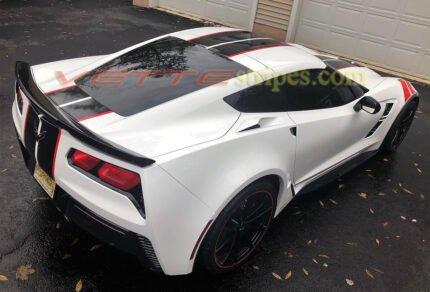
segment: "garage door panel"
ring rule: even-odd
[[[406,5],[405,12],[408,15],[414,16],[426,19],[430,22],[430,17],[429,13],[430,9],[430,1],[428,0],[414,0],[412,1],[408,1]]]
[[[429,69],[421,64],[428,64],[428,51],[430,51],[430,0],[332,0],[328,1],[316,0],[303,0],[298,19],[299,19],[294,41],[305,44],[317,49],[325,50],[354,58],[377,65],[389,67],[399,71],[430,79]]]
[[[346,8],[338,7],[337,6],[336,10],[334,22],[334,25],[338,27],[339,28],[348,29],[352,31],[354,31],[361,26],[361,12],[356,10]]]
[[[418,73],[419,73],[425,76],[430,76],[430,52],[429,54],[424,56],[424,57],[419,60],[418,69]]]
[[[356,47],[356,42],[357,40],[353,37],[349,35],[336,32],[330,32],[329,37],[329,41],[327,45],[330,51],[331,50],[336,50],[343,54],[349,54],[354,51],[355,51]]]
[[[395,32],[395,20],[392,18],[379,15],[375,14],[368,14],[366,20],[364,22],[362,31],[364,34],[376,36],[381,38],[386,39],[393,36]]]
[[[315,27],[310,25],[304,24],[303,26],[299,27],[298,32],[301,36],[301,42],[306,45],[311,46],[318,46],[323,43],[324,37],[324,30],[320,27]]]
[[[408,45],[413,46],[420,48],[424,42],[424,38],[422,37],[429,33],[430,33],[430,28],[423,25],[409,22],[400,22],[394,38],[395,41],[402,42]]]
[[[305,9],[310,12],[309,13],[306,18],[307,21],[311,21],[319,24],[324,25],[330,20],[330,11],[331,7],[329,3],[323,2],[312,1],[308,1],[304,3],[304,9]]]
[[[181,11],[227,25],[241,28],[251,30],[251,23],[254,18],[254,14],[257,0],[179,0],[159,0],[159,6],[164,8],[175,9]]]
[[[384,50],[385,46],[383,43],[379,43],[377,42],[362,39],[358,41],[357,49],[359,53],[358,57],[376,62],[380,62],[380,61],[385,59],[385,55]]]

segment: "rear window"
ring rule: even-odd
[[[112,60],[91,72],[75,82],[80,88],[99,103],[122,116],[129,116],[206,87],[235,77],[239,74],[249,69],[227,58],[223,57],[196,44],[172,37],[167,37],[128,52]]]

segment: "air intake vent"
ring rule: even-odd
[[[150,241],[145,237],[141,236],[138,235],[137,237],[139,244],[143,250],[144,256],[142,260],[145,262],[143,264],[149,269],[155,271],[161,271],[161,267],[158,260],[152,245]]]
[[[383,117],[384,117],[388,116],[391,111],[392,107],[393,107],[393,103],[387,103],[384,111]]]
[[[380,120],[372,129],[368,134],[366,137],[366,138],[372,136],[381,125],[381,124],[384,122]]]

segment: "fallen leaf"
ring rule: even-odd
[[[60,223],[57,223],[56,225],[56,229],[59,230],[61,226]]]
[[[1,174],[7,171],[9,169],[6,168],[2,170],[1,170],[0,174],[1,172]]]
[[[370,277],[370,278],[375,279],[375,278],[371,272],[367,269],[365,269],[366,274]]]
[[[316,264],[318,265],[319,263],[316,259],[312,258],[312,261]]]
[[[331,203],[335,204],[333,205],[338,205],[338,202],[332,199],[329,199]]]
[[[385,227],[386,227],[390,224],[388,222],[384,222],[383,225]]]
[[[359,193],[359,196],[364,199],[367,199],[367,194],[362,192],[363,193]]]
[[[398,238],[402,238],[401,237],[400,235],[396,235],[397,240]]]
[[[287,280],[291,278],[292,274],[292,273],[290,270],[285,276],[285,280]]]
[[[0,274],[0,282],[4,281],[8,281],[8,278],[5,276]]]
[[[253,265],[253,269],[255,270],[259,270],[260,268],[257,266]]]
[[[329,259],[329,256],[324,254],[321,254],[317,256],[324,258]]]
[[[306,276],[310,275],[309,274],[309,272],[304,268],[302,268],[303,271]]]
[[[401,216],[399,217],[403,220],[406,220],[406,217],[405,216]]]
[[[366,172],[372,172],[372,170],[370,169],[366,169]]]
[[[393,189],[393,192],[397,194],[398,193],[396,189]]]
[[[420,165],[418,163],[414,163],[414,166],[417,167]]]
[[[402,188],[402,190],[409,194],[414,195],[415,195],[413,192],[408,189],[404,188]]]
[[[354,281],[350,279],[346,279],[346,283],[350,286],[353,286],[354,285]]]
[[[325,207],[324,203],[320,200],[319,202],[322,207],[324,208]]]
[[[36,196],[32,198],[33,203],[34,202],[39,201],[44,201],[50,199],[49,197],[45,196]]]
[[[386,162],[388,162],[390,160],[386,158],[382,159]]]
[[[417,223],[417,220],[416,219],[412,219],[411,222],[416,223]]]
[[[102,248],[102,244],[98,244],[96,245],[95,245],[90,248],[90,252],[92,252],[100,248],[101,246]]]
[[[14,145],[10,145],[8,149],[11,150],[14,148]]]
[[[328,268],[328,264],[326,262],[325,264],[324,262],[323,267]]]
[[[83,286],[82,280],[79,280],[76,285],[75,287],[75,291],[78,292],[80,292],[82,290]]]
[[[79,238],[75,238],[70,245],[70,246],[74,246],[75,245],[80,241]]]
[[[375,239],[376,244],[379,246],[380,244],[380,240],[379,239]]]
[[[385,196],[385,193],[381,192],[380,193],[379,191],[378,196]]]
[[[417,168],[417,171],[420,173],[422,173],[422,170],[419,168]]]
[[[371,214],[375,214],[374,210],[370,208],[369,210]]]
[[[14,154],[11,154],[11,156],[14,160],[15,159],[18,157]]]
[[[373,268],[373,270],[381,274],[384,274],[384,272],[376,268]]]
[[[62,260],[65,260],[71,258],[71,254],[66,253],[68,254],[63,255]]]
[[[312,244],[312,240],[309,240],[307,243],[307,245],[311,245]]]
[[[420,198],[423,200],[425,200],[425,198],[424,194],[420,194]]]
[[[402,183],[397,184],[400,185],[398,186],[402,188],[403,187]]]
[[[19,267],[18,268],[16,271],[16,279],[23,280],[28,280],[28,276],[36,272],[35,271],[34,269],[33,269],[31,264],[27,264],[29,265],[23,265]]]
[[[348,242],[345,244],[352,246],[357,246],[358,244],[354,242]]]
[[[346,185],[343,184],[339,184],[338,188],[341,189]]]
[[[276,273],[272,272],[273,277],[279,280],[283,280],[281,279],[283,278]]]

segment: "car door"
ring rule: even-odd
[[[362,150],[361,142],[380,118],[379,114],[372,115],[364,111],[357,111],[353,109],[359,99],[366,94],[366,89],[348,79],[343,79],[340,83],[339,78],[347,78],[334,71],[323,70],[312,70],[308,83],[291,87],[287,94],[287,98],[289,110],[288,115],[296,124],[297,128],[296,132],[297,138],[294,177],[295,184],[306,183],[311,181],[327,170],[349,159]]]

